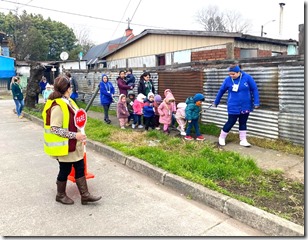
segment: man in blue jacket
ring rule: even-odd
[[[228,91],[227,104],[228,115],[228,119],[220,133],[219,140],[219,144],[224,147],[225,141],[227,135],[234,125],[238,118],[239,124],[239,129],[240,145],[247,147],[252,145],[247,141],[246,137],[247,131],[247,122],[250,112],[252,112],[254,108],[258,108],[260,106],[258,89],[256,84],[253,78],[248,74],[241,70],[237,64],[234,64],[229,67],[229,76],[225,78],[225,79],[219,90],[214,103],[215,108],[220,103],[220,99],[226,91]]]

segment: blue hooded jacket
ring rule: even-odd
[[[241,70],[241,76],[236,79],[232,80],[231,76],[226,77],[217,94],[214,104],[217,105],[220,103],[221,98],[226,91],[228,91],[227,104],[228,114],[232,114],[236,115],[241,114],[242,111],[246,112],[249,111],[249,112],[253,111],[253,106],[260,106],[259,99],[259,95],[257,86],[253,78],[248,74]],[[238,92],[232,91],[233,81],[235,85],[239,83]],[[253,94],[253,100],[251,99]]]
[[[185,109],[185,116],[186,120],[198,120],[201,112],[201,107],[197,106],[196,103],[198,101],[204,101],[204,97],[202,94],[198,93],[193,97],[191,97],[187,98],[185,103],[187,104],[186,108]]]
[[[100,101],[102,105],[107,105],[112,103],[113,102],[113,98],[112,97],[115,92],[115,90],[111,82],[109,82],[109,79],[107,75],[105,74],[102,75],[102,80],[99,85],[100,91]],[[108,79],[106,83],[103,81],[103,77],[106,76],[107,76],[107,80]]]

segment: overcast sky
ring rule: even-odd
[[[146,29],[169,29],[192,30],[203,30],[201,25],[195,22],[195,17],[197,11],[212,5],[217,6],[220,11],[232,10],[241,14],[243,18],[251,21],[252,27],[248,34],[259,36],[261,35],[261,26],[264,25],[265,36],[270,38],[298,40],[298,25],[304,23],[304,10],[306,1],[300,0],[287,0],[283,1],[269,0],[259,0],[254,2],[246,0],[218,0],[214,1],[196,0],[185,1],[175,0],[89,0],[85,1],[55,0],[0,0],[0,11],[8,14],[8,9],[19,10],[16,12],[20,15],[24,9],[29,13],[42,14],[45,19],[49,17],[53,20],[62,22],[72,28],[77,32],[84,30],[89,33],[89,38],[95,44],[103,43],[116,38],[122,37],[127,26],[127,18],[132,19],[130,26],[136,36]],[[281,13],[279,3],[284,3],[282,18],[280,18]],[[279,34],[279,26],[282,25],[282,34]]]

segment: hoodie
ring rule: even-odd
[[[121,99],[123,96],[127,97],[123,94],[120,94],[117,105],[117,118],[127,118],[129,116],[129,112],[128,111],[126,102],[122,102]]]
[[[137,97],[134,101],[133,107],[134,113],[134,114],[138,115],[142,115],[143,113],[144,99],[146,98],[144,94],[140,93],[139,93]]]
[[[174,102],[170,102],[170,100],[175,100],[172,93],[167,93],[166,97],[160,105],[159,104],[158,111],[160,116],[159,118],[159,122],[166,125],[170,125],[172,120],[172,109]]]
[[[151,101],[150,98],[150,96],[153,96],[154,98],[154,94],[151,92],[150,92],[144,102],[143,113],[145,118],[146,117],[153,117],[154,115],[154,100]]]
[[[111,82],[109,82],[109,79],[107,75],[105,74],[102,75],[102,80],[99,85],[100,91],[100,101],[102,105],[107,105],[112,103],[113,101],[113,96],[115,92],[115,90]],[[103,80],[104,75],[105,76],[107,76],[107,81],[106,84]]]

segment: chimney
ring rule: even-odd
[[[280,37],[282,35],[283,21],[283,8],[285,5],[285,3],[279,3],[280,7],[280,12],[279,27],[279,33]]]
[[[125,30],[126,36],[126,37],[130,36],[133,32],[133,29],[128,28]]]

